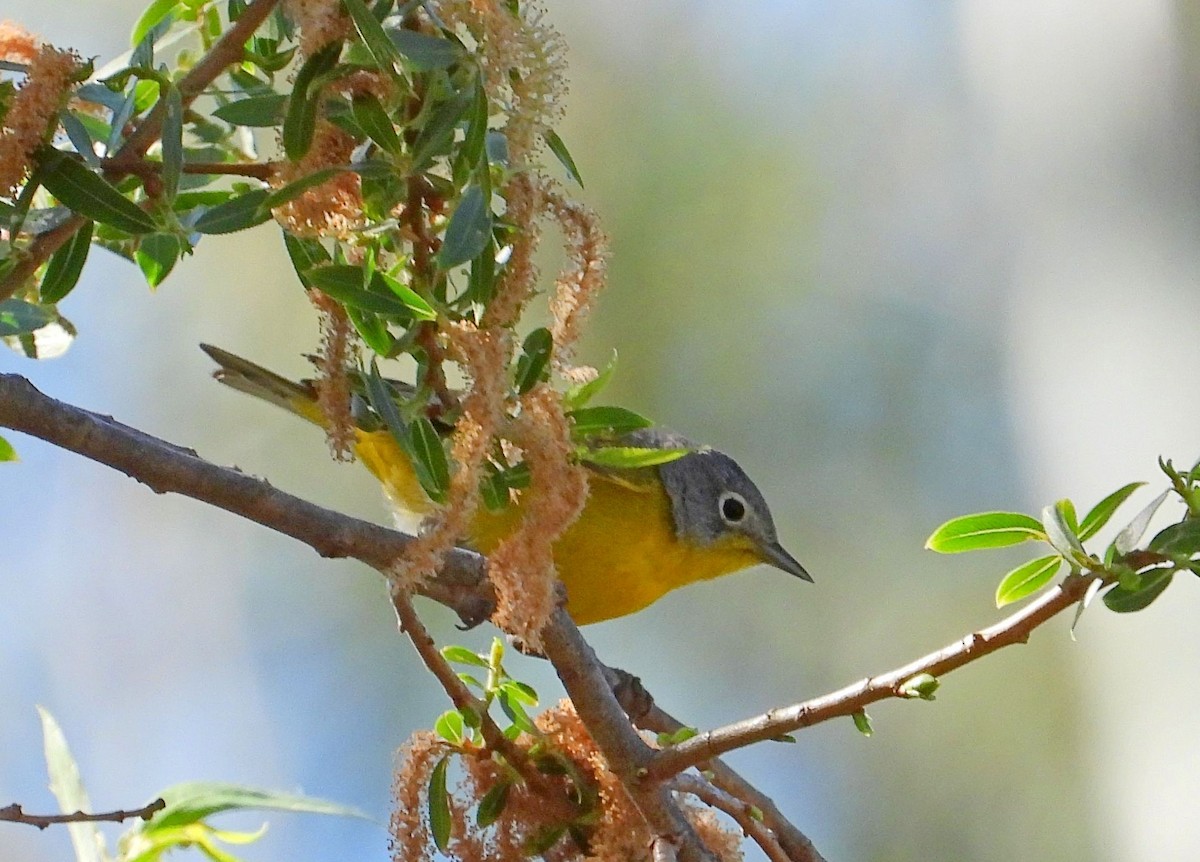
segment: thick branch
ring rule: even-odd
[[[315,505],[286,493],[257,478],[207,462],[191,450],[178,447],[100,415],[49,398],[18,375],[0,375],[0,426],[20,431],[119,470],[157,493],[178,493],[234,513],[307,544],[325,558],[355,558],[381,571],[403,553],[413,537]],[[470,625],[490,616],[492,602],[481,556],[464,549],[452,550],[439,577],[423,587],[421,593],[454,609]]]
[[[27,824],[43,830],[51,825],[60,824],[95,822],[122,822],[126,820],[137,818],[148,820],[156,813],[166,807],[165,801],[160,798],[141,808],[130,810],[118,810],[96,813],[87,813],[80,811],[72,813],[45,815],[27,814],[20,804],[11,804],[0,808],[0,821]]]
[[[824,696],[778,709],[701,734],[657,754],[648,768],[648,778],[662,779],[730,751],[834,718],[850,716],[877,701],[893,697],[904,697],[902,686],[919,673],[939,677],[1008,645],[1026,642],[1034,629],[1082,599],[1091,583],[1101,576],[1090,574],[1070,575],[1059,585],[997,624],[966,636],[956,642],[887,673],[865,679]]]
[[[665,783],[644,780],[646,765],[652,762],[654,752],[631,725],[608,683],[605,669],[564,609],[559,607],[542,633],[543,646],[577,712],[611,769],[620,779],[647,821],[656,842],[664,841],[676,851],[679,862],[711,862],[712,858],[681,811]]]

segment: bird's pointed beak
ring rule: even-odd
[[[762,561],[767,564],[811,583],[813,579],[800,562],[796,559],[776,541],[771,543],[761,545],[759,549]]]

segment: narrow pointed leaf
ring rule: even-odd
[[[343,172],[344,168],[335,166],[320,169],[312,172],[270,192],[260,206],[266,210],[271,210],[299,197],[308,190],[324,183]]]
[[[263,205],[269,195],[269,189],[255,189],[239,195],[209,209],[195,221],[193,228],[198,232],[209,235],[231,233],[247,229],[263,223],[271,218],[270,210],[263,209]]]
[[[638,447],[604,447],[582,451],[579,459],[598,466],[619,469],[634,469],[660,465],[680,458],[688,454],[689,450],[684,448],[662,449]]]
[[[524,394],[546,378],[553,347],[552,333],[546,327],[534,329],[524,340],[522,348],[523,354],[517,364],[514,383],[519,394]]]
[[[363,287],[363,270],[358,266],[334,264],[310,269],[305,275],[310,285],[317,288],[345,305],[380,314],[409,319],[413,316],[409,306],[385,287],[381,279],[378,286],[385,288],[381,291],[369,290]]]
[[[355,121],[369,137],[386,152],[395,155],[402,151],[402,143],[389,116],[383,106],[373,94],[366,92],[355,95],[351,105],[352,115]]]
[[[441,650],[443,656],[448,662],[463,664],[480,667],[489,667],[488,662],[482,657],[465,647],[454,645],[448,645]]]
[[[60,727],[54,717],[39,705],[38,710],[42,726],[45,759],[50,780],[50,789],[63,813],[88,812],[92,810],[78,767]],[[100,862],[103,858],[103,840],[95,823],[70,823],[68,828],[77,862]]]
[[[407,66],[415,71],[429,71],[450,66],[460,58],[461,52],[458,46],[446,39],[403,28],[389,28],[386,33],[395,49],[402,55]]]
[[[572,434],[578,437],[584,437],[596,435],[619,436],[637,430],[650,427],[654,424],[650,419],[625,408],[614,406],[583,407],[566,413],[572,424]]]
[[[168,201],[173,200],[178,190],[181,176],[184,155],[183,150],[183,107],[181,93],[176,86],[168,86],[164,95],[165,111],[161,133],[162,169],[162,178],[164,193]]]
[[[180,241],[175,235],[163,233],[155,233],[144,238],[139,244],[134,254],[137,263],[150,287],[155,288],[165,279],[175,266],[181,251]]]
[[[20,336],[34,332],[52,322],[55,318],[52,311],[42,306],[15,299],[0,300],[0,337]]]
[[[343,0],[343,5],[349,13],[363,43],[380,69],[386,72],[393,72],[395,62],[400,59],[398,51],[380,23],[367,7],[363,0]]]
[[[1055,505],[1044,507],[1042,515],[1042,525],[1049,543],[1063,556],[1068,558],[1081,557],[1086,557],[1086,552],[1073,531],[1069,520],[1074,508],[1062,505],[1065,501],[1061,501]]]
[[[223,782],[187,782],[170,787],[159,794],[168,805],[151,820],[140,828],[147,833],[176,828],[201,821],[215,814],[236,810],[271,810],[318,814],[366,819],[366,815],[356,809],[322,799],[287,793],[274,792]]]
[[[161,23],[181,5],[180,0],[154,0],[144,11],[135,24],[131,34],[130,41],[131,47],[136,47],[141,44],[149,32]]]
[[[296,74],[283,123],[282,140],[286,156],[293,161],[299,160],[310,148],[316,127],[319,91],[309,93],[310,86],[317,77],[333,68],[337,62],[341,51],[341,42],[335,40],[310,56]]]
[[[554,130],[548,130],[544,135],[547,144],[552,152],[566,170],[569,177],[573,180],[583,189],[584,185],[578,169],[569,151],[559,135]]]
[[[39,289],[41,301],[47,304],[54,304],[65,298],[76,285],[78,281],[90,250],[94,222],[87,221],[69,240],[52,255],[48,264]]]
[[[131,234],[149,233],[155,229],[154,220],[113,186],[82,163],[62,152],[50,147],[42,147],[38,152],[37,158],[41,168],[39,176],[42,185],[63,204],[83,216]]]
[[[1085,541],[1095,535],[1109,520],[1121,504],[1136,490],[1146,484],[1145,482],[1134,482],[1126,485],[1104,498],[1087,513],[1079,526],[1079,537],[1081,541]]]
[[[8,440],[0,436],[0,462],[10,462],[20,460],[15,449]]]
[[[1116,537],[1113,542],[1113,546],[1118,554],[1124,555],[1134,549],[1143,536],[1157,510],[1167,498],[1170,492],[1169,490],[1163,492],[1135,516],[1129,523]]]
[[[287,96],[280,94],[269,94],[250,97],[231,102],[214,110],[212,115],[232,125],[265,128],[279,126],[284,120],[287,102]]]
[[[863,709],[852,714],[852,718],[856,729],[864,736],[869,737],[873,735],[873,728],[869,716]]]
[[[615,372],[618,357],[615,349],[607,363],[594,380],[569,388],[563,398],[564,407],[569,410],[577,410],[585,405],[609,384]]]
[[[427,320],[434,320],[438,317],[436,310],[417,292],[397,279],[384,273],[375,273],[375,278],[382,282],[408,309],[416,319]]]
[[[1171,569],[1155,569],[1140,576],[1141,581],[1139,585],[1131,588],[1119,584],[1104,594],[1103,601],[1107,608],[1118,613],[1128,613],[1142,610],[1148,606],[1169,586],[1174,574]]]
[[[313,286],[307,274],[309,270],[330,263],[331,259],[329,254],[318,240],[298,237],[284,231],[283,235],[286,249],[298,278],[303,286],[307,288]]]
[[[1031,560],[1015,568],[1006,574],[997,588],[995,598],[997,607],[1001,607],[1027,597],[1041,589],[1052,580],[1063,564],[1063,558],[1056,554],[1041,557]]]
[[[1166,555],[1191,556],[1200,552],[1200,519],[1188,519],[1179,523],[1168,526],[1151,539],[1147,546],[1148,550]]]
[[[411,424],[409,429],[417,475],[423,487],[432,499],[438,502],[444,501],[449,485],[449,467],[442,441],[429,419],[424,416],[418,416]]]
[[[471,260],[479,255],[486,246],[491,235],[492,219],[489,203],[478,185],[472,185],[467,189],[455,210],[446,229],[444,242],[437,256],[438,265],[443,269],[448,269]]]
[[[505,781],[495,785],[489,789],[480,802],[476,814],[476,823],[481,828],[486,828],[495,822],[503,812],[508,800],[509,793],[511,786],[510,782]]]
[[[452,820],[449,803],[446,776],[449,757],[442,757],[435,766],[432,772],[428,787],[428,814],[431,835],[438,850],[445,853],[448,847],[451,831]]]
[[[1041,523],[1027,514],[1008,512],[988,512],[957,517],[939,526],[926,542],[926,548],[941,553],[955,553],[1008,546],[1031,540],[1043,540],[1045,536]]]

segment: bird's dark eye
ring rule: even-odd
[[[722,516],[725,521],[731,523],[736,523],[741,521],[746,515],[746,505],[744,499],[738,494],[732,492],[728,492],[721,497],[719,504]]]

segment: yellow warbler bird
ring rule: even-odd
[[[690,450],[680,458],[646,468],[589,468],[589,495],[580,517],[555,543],[553,552],[556,569],[567,590],[569,615],[580,625],[618,617],[643,609],[669,591],[692,582],[710,579],[764,563],[811,582],[811,577],[778,540],[772,515],[760,491],[732,458],[708,447],[698,447],[669,432],[652,429],[635,432],[621,442],[647,448],[683,448]],[[320,426],[325,424],[312,381],[294,382],[218,348],[200,345],[221,368],[213,375],[222,383],[282,407]],[[418,481],[411,461],[388,430],[356,429],[355,453],[383,485],[390,499],[415,515],[427,513],[433,505]],[[481,505],[470,526],[470,540],[478,550],[487,555],[516,525],[520,516],[520,503],[495,512]]]

